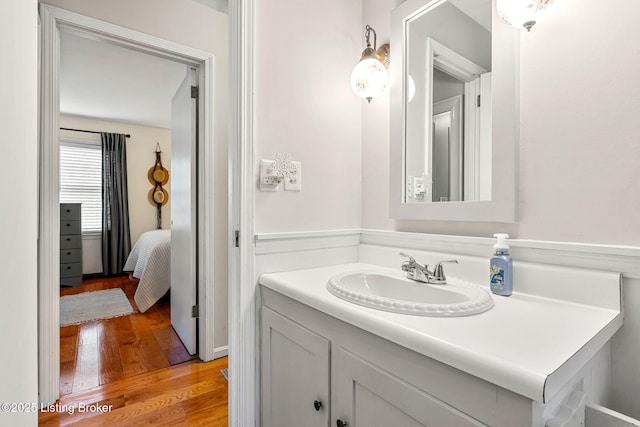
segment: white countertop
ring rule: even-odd
[[[511,297],[492,296],[496,305],[487,312],[472,316],[451,318],[424,317],[392,313],[365,307],[345,301],[326,291],[326,283],[334,274],[358,270],[384,268],[364,263],[354,263],[317,268],[261,275],[260,283],[266,287],[336,318],[412,350],[539,402],[548,402],[611,337],[622,326],[622,315],[619,311],[514,292]]]

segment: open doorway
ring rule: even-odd
[[[59,397],[60,359],[59,335],[60,319],[60,250],[59,159],[60,138],[59,101],[60,78],[59,59],[60,33],[68,30],[121,47],[126,47],[158,57],[173,60],[198,69],[200,137],[195,147],[198,153],[197,171],[194,178],[199,202],[195,214],[199,238],[194,251],[197,261],[197,279],[199,286],[196,294],[199,302],[199,328],[196,335],[199,339],[198,356],[203,362],[226,355],[226,280],[219,281],[224,297],[216,298],[219,289],[214,286],[214,273],[226,275],[226,271],[213,267],[226,264],[226,254],[217,251],[220,246],[226,249],[227,241],[226,214],[214,227],[214,205],[217,212],[226,210],[227,191],[213,191],[219,186],[226,187],[226,171],[216,165],[216,174],[220,169],[225,179],[214,181],[214,151],[220,143],[226,144],[226,125],[212,126],[219,117],[224,117],[221,121],[226,124],[226,111],[213,111],[214,100],[226,106],[226,99],[219,100],[218,93],[222,92],[220,76],[226,76],[226,50],[222,49],[220,57],[216,56],[216,71],[214,79],[214,53],[218,47],[206,52],[50,6],[41,5],[42,38],[41,135],[39,274],[39,370],[41,403],[51,404]],[[218,305],[223,304],[221,312],[223,321],[214,325]],[[223,232],[215,231],[218,224],[224,225]],[[226,34],[226,18],[221,26]],[[226,47],[226,40],[220,40],[219,45]],[[214,97],[214,80],[218,89]],[[223,338],[216,345],[215,337]],[[222,164],[226,166],[226,154]]]
[[[60,143],[61,263],[60,396],[75,393],[114,381],[181,363],[197,356],[197,320],[191,311],[196,304],[197,188],[193,184],[197,175],[197,93],[190,88],[198,86],[197,67],[112,44],[69,31],[60,31]],[[114,153],[103,151],[102,133],[125,134],[120,142],[125,166],[117,192],[107,188],[109,179],[104,176],[105,164]],[[122,234],[115,232],[117,223],[124,224]],[[104,207],[113,203],[115,214]],[[120,218],[105,222],[112,215]]]

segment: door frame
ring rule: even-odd
[[[254,231],[256,181],[255,172],[255,47],[256,27],[255,19],[256,0],[229,1],[230,35],[230,99],[229,158],[230,162],[229,185],[229,292],[229,427],[260,425],[259,353],[258,314],[257,279],[254,269],[255,252]],[[239,232],[236,245],[235,232]]]
[[[214,259],[214,134],[213,129],[214,55],[206,52],[45,4],[40,4],[40,45],[39,202],[38,276],[38,305],[39,399],[42,404],[50,405],[59,398],[60,358],[59,331],[60,326],[59,295],[59,116],[60,64],[60,28],[71,30],[124,47],[199,67],[200,99],[199,117],[200,123],[199,155],[198,228],[200,238],[198,242],[198,299],[200,303],[199,324],[199,357],[204,361],[212,360],[214,355],[214,265],[210,260]]]

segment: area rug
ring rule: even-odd
[[[64,296],[60,298],[60,325],[65,326],[85,323],[94,320],[104,319],[118,317],[134,313],[134,311],[125,294],[120,288],[110,289],[90,292],[86,292],[73,295]]]

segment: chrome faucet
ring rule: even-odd
[[[437,263],[432,273],[428,268],[428,264],[423,266],[416,262],[415,258],[409,255],[400,252],[401,256],[408,258],[408,260],[404,261],[401,266],[401,269],[407,273],[407,278],[415,281],[432,284],[447,284],[443,268],[441,264],[449,262],[458,264],[458,260],[451,260],[441,261]]]

